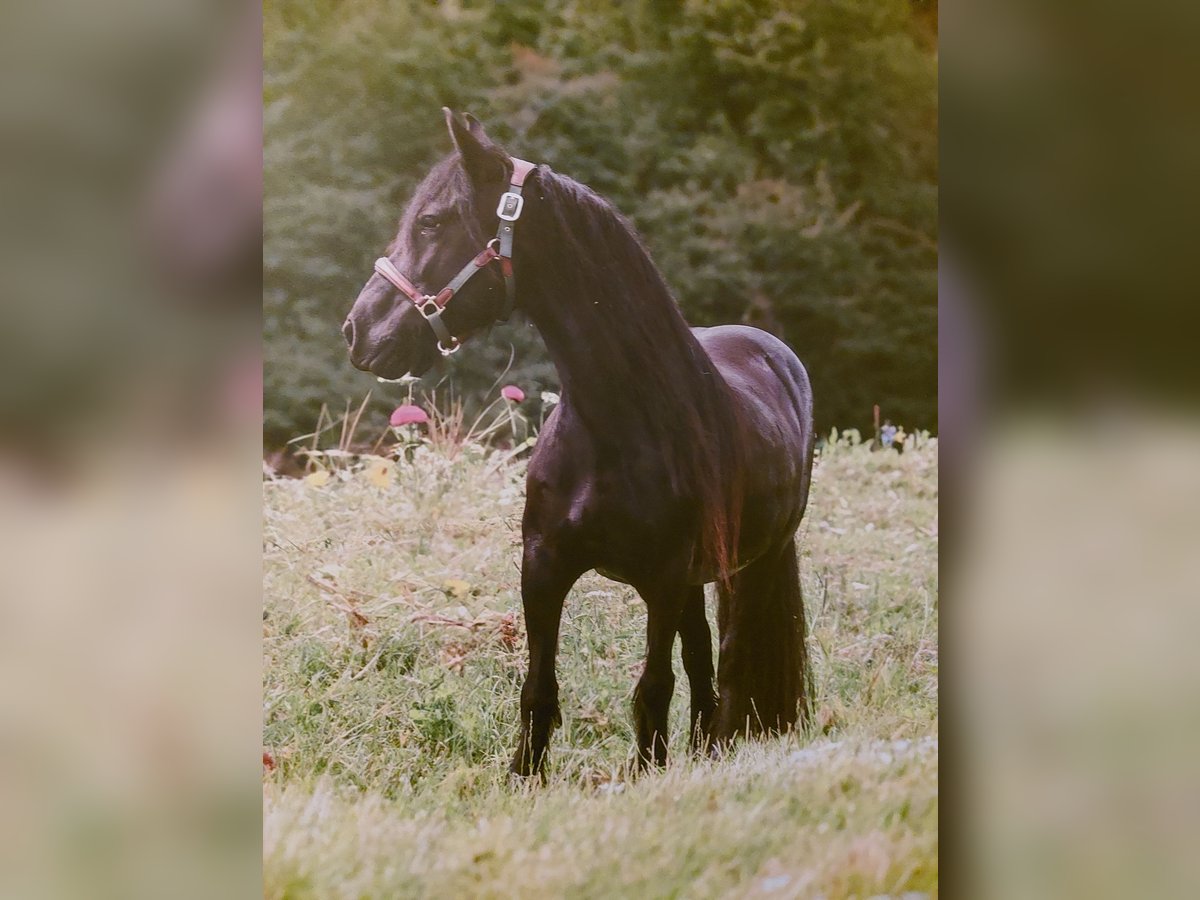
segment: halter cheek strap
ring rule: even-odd
[[[505,281],[506,297],[504,312],[499,321],[507,321],[515,307],[515,278],[512,265],[513,243],[516,222],[523,210],[524,200],[522,194],[523,186],[528,175],[536,166],[528,161],[513,158],[513,171],[508,191],[501,196],[497,211],[500,222],[498,229],[498,256],[502,273]]]
[[[524,205],[522,191],[525,181],[536,165],[524,160],[513,158],[513,171],[507,191],[501,195],[496,214],[500,220],[496,235],[476,257],[472,260],[436,295],[422,294],[402,272],[386,257],[377,259],[374,270],[410,300],[430,325],[438,340],[438,348],[445,357],[458,350],[462,343],[450,331],[442,319],[442,312],[450,301],[474,275],[494,260],[498,260],[505,285],[505,306],[499,321],[507,321],[515,307],[516,297],[512,258],[516,222],[520,218]]]

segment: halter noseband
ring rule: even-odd
[[[533,163],[513,157],[513,171],[508,189],[500,198],[496,213],[500,220],[496,236],[488,242],[484,249],[472,260],[436,295],[422,294],[402,272],[386,257],[377,260],[373,269],[409,299],[429,324],[437,336],[437,346],[443,356],[449,356],[461,347],[461,342],[451,333],[442,319],[442,313],[449,302],[474,275],[494,260],[499,260],[501,272],[504,279],[506,295],[504,311],[499,321],[507,321],[515,306],[515,279],[513,274],[512,257],[515,224],[523,210],[522,188],[528,175],[536,167]]]

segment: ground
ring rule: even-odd
[[[564,720],[552,741],[548,784],[511,784],[505,774],[515,738],[525,657],[518,570],[524,463],[510,453],[465,443],[413,441],[401,461],[325,459],[326,468],[304,479],[268,480],[265,487],[264,726],[264,896],[273,898],[770,896],[838,898],[937,894],[937,441],[914,435],[905,453],[872,452],[852,434],[822,445],[801,538],[802,570],[816,677],[815,721],[809,733],[747,744],[719,762],[690,760],[686,752],[687,690],[677,652],[671,763],[666,770],[628,780],[622,772],[634,746],[629,704],[644,647],[645,608],[631,589],[590,574],[567,599],[558,669]]]

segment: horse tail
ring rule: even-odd
[[[807,644],[807,629],[794,536],[781,549],[763,556],[732,576],[728,588],[717,587],[720,595],[718,611],[719,641],[718,687],[719,699],[713,734],[717,742],[727,742],[741,734],[782,733],[809,722],[812,703],[812,680]]]

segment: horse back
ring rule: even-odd
[[[750,326],[730,325],[693,329],[698,341],[730,389],[737,410],[738,424],[745,436],[748,499],[771,497],[773,508],[781,497],[793,497],[794,502],[785,514],[798,525],[806,505],[811,476],[814,439],[812,389],[806,369],[791,348],[770,333]]]

